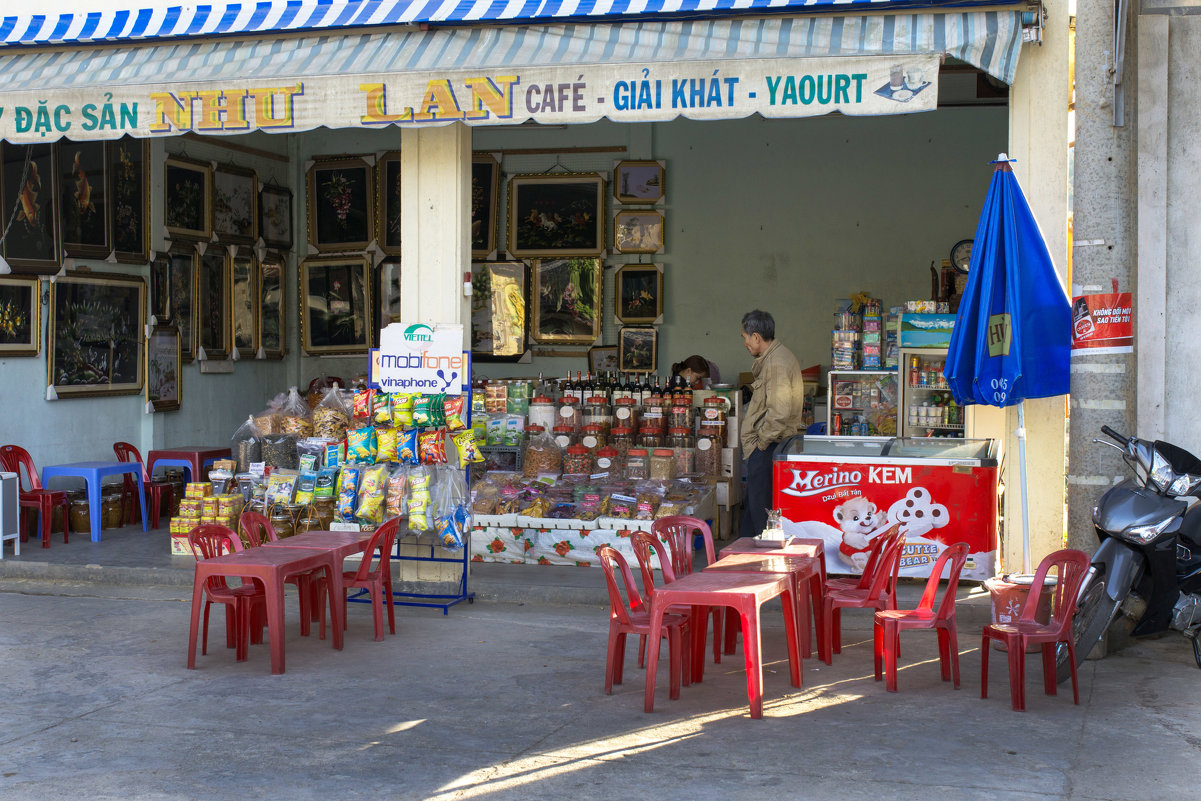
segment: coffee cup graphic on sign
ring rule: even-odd
[[[890,67],[890,90],[896,91],[902,88],[904,84],[904,66],[901,64],[895,64]]]

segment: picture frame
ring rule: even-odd
[[[600,256],[605,250],[605,205],[604,178],[596,173],[565,173],[561,174],[516,175],[509,179],[508,250],[513,258],[553,256]]]
[[[657,349],[658,329],[652,326],[624,326],[619,330],[618,359],[620,372],[648,373],[657,371]]]
[[[57,150],[52,144],[16,145],[5,142],[0,150],[0,193],[3,201],[3,225],[8,231],[3,240],[2,255],[15,273],[53,275],[59,272],[61,265],[61,222],[57,156]],[[26,174],[26,153],[29,153],[29,170]]]
[[[375,238],[377,246],[386,254],[392,256],[401,256],[401,160],[399,151],[389,151],[378,158],[376,164],[376,221]]]
[[[472,263],[471,338],[471,353],[473,358],[480,361],[517,361],[526,353],[530,323],[526,303],[528,272],[526,263],[519,261]]]
[[[108,204],[111,229],[110,242],[113,254],[120,263],[146,264],[149,260],[150,180],[150,147],[148,139],[137,139],[128,136],[106,143],[106,157],[109,186]]]
[[[229,256],[226,247],[208,247],[197,261],[194,297],[194,317],[196,352],[198,358],[203,348],[204,358],[211,361],[226,360],[231,355],[230,311],[231,302]]]
[[[146,342],[145,391],[146,402],[157,412],[173,411],[181,408],[182,371],[181,366],[181,338],[179,330],[175,325],[153,325]]]
[[[221,164],[213,172],[212,208],[211,212],[213,232],[221,243],[253,245],[258,241],[258,209],[259,191],[257,174],[254,170]]]
[[[259,293],[258,267],[257,260],[249,249],[243,249],[228,259],[229,266],[231,347],[241,355],[253,358],[257,353],[259,345]]]
[[[365,250],[372,241],[374,222],[374,193],[372,183],[372,166],[362,157],[316,159],[306,173],[306,198],[308,221],[308,240],[319,252],[345,252]]]
[[[290,250],[294,244],[293,223],[293,195],[290,189],[270,184],[260,187],[258,208],[259,216],[259,235],[266,247]]]
[[[308,259],[300,264],[301,347],[308,355],[337,354],[366,354],[371,338],[368,328],[369,321],[371,265],[369,259],[362,255]]]
[[[617,346],[594,346],[588,350],[589,368],[592,373],[619,371],[619,355]]]
[[[650,210],[621,210],[614,215],[613,228],[613,240],[614,250],[619,253],[644,254],[662,253],[665,247],[664,238],[665,221],[662,212]]]
[[[141,393],[144,382],[144,364],[145,280],[139,276],[93,272],[71,271],[57,278],[50,286],[47,383],[54,387],[59,399]]]
[[[613,186],[614,199],[624,204],[641,204],[652,205],[662,200],[665,195],[665,167],[661,161],[649,160],[624,160],[617,163],[614,169]]]
[[[58,141],[59,188],[63,252],[65,256],[85,258],[104,259],[110,254],[109,204],[106,147],[104,141],[91,141],[75,142],[65,139]]]
[[[375,298],[372,332],[373,342],[378,344],[379,331],[391,323],[401,322],[401,266],[398,258],[385,259],[376,269]]]
[[[157,254],[149,266],[149,312],[151,319],[151,324],[166,323],[171,320],[171,297],[172,289],[171,280],[172,260],[168,253]]]
[[[31,356],[36,356],[40,353],[41,319],[41,296],[40,279],[34,276],[2,275],[0,279],[0,358]]]
[[[196,354],[195,321],[194,317],[196,276],[199,268],[196,248],[192,245],[173,246],[163,257],[165,264],[156,259],[151,269],[151,297],[156,297],[156,273],[166,284],[166,297],[165,301],[166,315],[161,317],[154,311],[158,323],[172,323],[180,330],[181,362],[192,363]]]
[[[550,343],[593,345],[601,333],[603,305],[602,274],[602,260],[598,258],[573,257],[556,259],[541,259],[531,262],[531,289],[530,336],[536,343]]]
[[[205,241],[211,240],[212,231],[212,164],[174,156],[166,158],[164,169],[164,224],[171,238],[191,239]]]
[[[657,324],[663,321],[664,298],[663,293],[663,265],[655,263],[649,264],[625,264],[616,271],[614,280],[615,296],[614,302],[616,318],[624,324]]]
[[[285,297],[285,285],[286,263],[285,258],[278,252],[268,251],[259,263],[258,278],[259,315],[258,320],[258,331],[259,355],[268,360],[282,360],[286,354]]]
[[[496,252],[501,166],[496,157],[489,153],[475,153],[472,158],[471,179],[471,246],[473,259],[488,259]]]

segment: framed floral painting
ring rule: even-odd
[[[209,163],[190,160],[174,156],[166,159],[164,175],[164,223],[171,238],[210,240],[212,232],[211,215],[212,168]]]
[[[371,266],[367,258],[360,256],[307,259],[300,264],[301,338],[302,348],[310,355],[331,354],[366,354],[370,341],[368,327],[371,316],[369,312],[369,293]]]
[[[49,144],[19,145],[3,143],[0,158],[0,180],[2,184],[3,214],[0,218],[0,232],[7,229],[3,239],[2,254],[14,272],[51,275],[60,271],[60,227],[58,171],[55,146]]]
[[[259,235],[267,247],[288,250],[293,247],[292,192],[287,188],[271,185],[261,187],[259,199]]]
[[[230,299],[230,273],[227,263],[229,257],[226,248],[211,246],[199,257],[195,285],[194,317],[197,352],[198,357],[202,348],[205,359],[217,361],[227,359],[231,352],[231,341],[229,321]]]
[[[663,294],[663,266],[659,264],[626,264],[617,270],[614,281],[615,289],[615,317],[624,324],[653,324],[662,322],[664,301]]]
[[[149,260],[149,217],[150,211],[149,168],[149,140],[125,137],[119,140],[106,143],[107,172],[109,181],[108,205],[110,209],[111,245],[117,261],[125,263],[144,264]]]
[[[145,283],[140,276],[87,272],[69,272],[50,284],[50,310],[47,379],[60,398],[139,393],[143,388]]]
[[[195,358],[195,323],[193,311],[195,304],[195,284],[198,267],[198,256],[195,248],[189,244],[173,248],[154,262],[151,271],[151,298],[159,298],[152,307],[158,323],[172,323],[180,330],[181,361],[188,364]],[[156,282],[162,282],[163,286],[156,286]],[[159,310],[164,310],[165,314],[160,316]]]
[[[222,243],[244,244],[251,245],[257,242],[258,202],[259,195],[257,175],[254,170],[240,168],[227,165],[219,165],[213,173],[212,212],[212,224],[214,233]]]
[[[155,412],[178,410],[181,406],[181,378],[180,331],[173,325],[155,325],[151,330],[146,345],[146,383],[145,396]]]
[[[62,235],[64,256],[103,259],[110,254],[108,214],[109,210],[106,147],[103,141],[74,142],[64,139],[57,144],[62,218]]]
[[[624,204],[655,204],[664,198],[665,167],[661,161],[647,161],[625,160],[617,163],[614,170],[613,191],[615,199]]]
[[[593,344],[601,334],[602,312],[602,260],[593,258],[538,259],[531,263],[531,336],[537,343]]]
[[[657,345],[658,329],[654,327],[624,326],[619,331],[618,359],[620,372],[655,372],[657,368]]]
[[[373,237],[374,213],[374,193],[372,189],[372,167],[363,158],[351,157],[347,158],[316,160],[308,170],[306,182],[306,198],[308,213],[308,239],[313,246],[324,252],[341,252],[366,250]]]
[[[488,259],[497,249],[497,240],[499,193],[501,166],[495,156],[485,153],[473,154],[471,173],[471,239],[472,259]]]
[[[473,358],[485,361],[515,361],[525,355],[529,321],[526,308],[527,267],[523,261],[477,263],[472,265],[471,330],[471,351]]]
[[[258,273],[259,321],[258,336],[259,348],[264,358],[277,360],[283,358],[286,353],[284,304],[285,300],[284,284],[285,260],[281,254],[269,251],[260,262]]]
[[[259,330],[259,315],[257,263],[253,255],[248,249],[229,259],[230,273],[231,312],[230,317],[232,345],[240,355],[253,358],[257,354]]]
[[[664,217],[659,211],[624,210],[618,212],[614,217],[613,229],[615,250],[620,253],[661,253],[664,248]]]
[[[20,276],[6,275],[0,277],[0,358],[14,356],[36,356],[40,350],[41,318],[41,302],[40,279],[33,276]]]
[[[385,253],[392,256],[399,256],[401,252],[401,162],[399,150],[386,153],[377,160],[376,169],[376,208],[377,222],[375,234],[377,246]]]
[[[514,175],[509,182],[508,250],[514,258],[563,255],[598,256],[605,250],[604,227],[604,178],[595,173],[577,174]]]

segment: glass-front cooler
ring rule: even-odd
[[[945,349],[900,349],[900,383],[901,387],[899,431],[902,436],[919,437],[961,438],[971,436],[969,410],[956,404],[943,375],[947,354]]]
[[[828,372],[827,433],[832,436],[877,437],[891,437],[897,434],[897,416],[899,400],[896,371],[842,371],[832,370]]]

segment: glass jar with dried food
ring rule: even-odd
[[[558,425],[570,425],[574,431],[578,431],[581,425],[581,412],[578,399],[571,397],[565,397],[560,400],[558,408]]]
[[[649,478],[649,454],[647,449],[639,447],[629,449],[626,458],[625,470],[627,479],[637,480]]]
[[[593,464],[592,451],[584,445],[574,445],[567,448],[562,461],[564,474],[591,474]]]
[[[699,436],[696,441],[694,461],[694,468],[698,473],[708,476],[717,476],[720,472],[720,458],[721,448],[718,439],[707,436]]]
[[[286,510],[282,508],[277,508],[277,510],[270,515],[269,519],[278,539],[284,539],[293,536],[295,532],[292,515]]]
[[[635,443],[634,433],[633,429],[626,427],[616,427],[611,431],[609,444],[617,450],[620,457],[624,460],[629,450]]]
[[[644,425],[640,430],[638,443],[641,447],[648,448],[662,447],[664,443],[663,431],[660,427]]]
[[[678,404],[670,407],[668,415],[668,429],[681,428],[685,428],[691,430],[693,427],[693,406]]]
[[[569,425],[558,425],[553,428],[553,437],[556,444],[562,449],[566,448],[577,443],[577,436],[574,428]]]
[[[578,443],[593,451],[608,444],[604,426],[598,424],[592,424],[583,426],[583,432]]]
[[[523,475],[527,477],[535,477],[542,473],[560,473],[562,466],[562,451],[553,438],[544,431],[541,426],[531,426],[526,429],[527,436],[523,456],[522,467]]]
[[[604,397],[594,396],[586,401],[583,412],[583,425],[586,427],[590,425],[599,425],[607,432],[612,426],[612,408]]]
[[[712,396],[704,399],[699,426],[699,434],[717,439],[720,443],[718,447],[725,447],[727,440],[727,404],[725,399],[719,396]]]
[[[675,451],[668,448],[657,448],[652,451],[649,462],[649,477],[653,480],[661,480],[666,481],[676,478],[676,464]]]
[[[637,401],[631,397],[623,397],[615,400],[613,410],[613,427],[625,427],[636,430],[639,424],[639,415],[637,405]]]
[[[598,473],[607,473],[610,478],[621,478],[624,474],[624,466],[622,458],[617,449],[611,446],[605,446],[597,450],[595,454],[595,468]]]
[[[529,424],[542,426],[547,430],[553,429],[556,425],[556,407],[554,402],[551,398],[544,396],[537,396],[530,400],[528,416]]]
[[[674,427],[669,430],[666,445],[672,448],[689,448],[694,447],[695,442],[690,429],[685,427]]]

